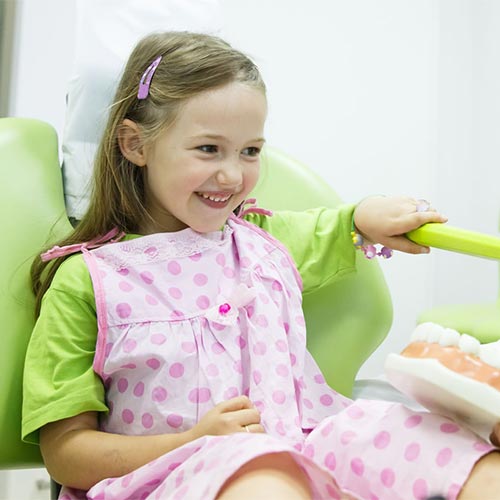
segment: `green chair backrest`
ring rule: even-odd
[[[28,467],[42,464],[38,446],[21,443],[21,431],[22,375],[25,352],[34,322],[33,311],[34,302],[29,283],[29,269],[32,258],[47,244],[67,234],[71,229],[65,210],[56,134],[51,126],[36,120],[13,118],[0,118],[0,185],[3,191],[0,196],[0,222],[4,235],[0,253],[0,312],[3,322],[3,344],[0,355],[0,468]],[[358,272],[304,297],[304,307],[309,333],[309,347],[322,369],[329,384],[342,393],[350,396],[356,374],[360,366],[386,336],[392,321],[392,309],[390,297],[382,274],[376,262],[366,260],[359,252],[358,259]],[[254,192],[260,206],[276,210],[282,208],[297,210],[318,206],[337,206],[340,202],[338,196],[321,178],[308,168],[268,146],[262,158],[262,172],[260,181]]]
[[[356,375],[363,363],[385,338],[391,326],[393,314],[391,298],[380,267],[375,260],[367,260],[361,252],[357,252],[357,272],[314,292],[304,296],[303,305],[308,331],[308,347],[321,369],[328,384],[345,395],[351,396]],[[343,202],[328,183],[308,167],[273,148],[267,146],[262,156],[260,180],[252,194],[257,200],[259,206],[271,209],[302,210],[320,206],[335,207]]]
[[[55,239],[71,229],[65,214],[60,167],[58,157],[57,135],[51,126],[39,121],[13,118],[1,118],[0,123],[0,223],[3,235],[0,250],[0,316],[2,320],[2,346],[0,356],[0,468],[31,466],[41,463],[39,447],[20,442],[21,424],[22,380],[25,351],[34,322],[34,302],[29,281],[29,270],[32,259],[48,241],[51,234]]]

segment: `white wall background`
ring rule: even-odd
[[[346,201],[356,201],[370,194],[403,194],[426,198],[450,218],[448,224],[493,234],[497,233],[500,199],[500,2],[493,0],[268,0],[221,0],[224,26],[220,34],[255,59],[261,68],[269,89],[270,114],[267,130],[267,141],[308,164],[328,180]],[[434,250],[430,256],[396,255],[392,260],[381,262],[394,300],[394,323],[387,340],[361,369],[360,378],[380,375],[386,353],[400,350],[408,339],[420,311],[438,304],[492,301],[496,298],[498,275],[496,262]],[[75,0],[21,0],[19,6],[11,115],[40,118],[53,124],[61,134],[64,126],[65,94],[74,48]]]
[[[500,143],[500,2],[493,0],[283,0],[221,0],[223,17],[221,35],[253,57],[261,68],[269,89],[270,112],[267,130],[267,141],[310,165],[329,181],[347,202],[375,193],[402,194],[426,198],[449,217],[449,224],[493,234],[497,232],[500,199],[498,195]],[[17,53],[10,115],[41,118],[53,124],[60,133],[64,128],[65,93],[74,51],[75,0],[23,0],[19,2]],[[494,300],[497,293],[497,265],[491,261],[434,250],[431,256],[396,255],[392,260],[381,262],[392,294],[395,308],[394,324],[386,341],[359,374],[364,377],[380,374],[386,353],[403,347],[420,311],[439,304]]]

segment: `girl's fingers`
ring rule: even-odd
[[[434,222],[439,223],[444,223],[448,221],[448,218],[435,210],[431,210],[426,212],[416,212],[412,215],[414,219],[418,225],[422,225],[426,223]]]
[[[234,412],[233,416],[242,426],[246,425],[255,424],[260,424],[260,413],[255,409],[245,409]]]
[[[238,396],[222,402],[217,405],[221,412],[230,412],[245,409],[253,409],[254,406],[250,399],[246,396],[242,395],[243,396]]]
[[[254,408],[247,408],[243,409],[229,410],[221,412],[221,417],[226,424],[227,425],[233,428],[243,427],[247,425],[256,424],[260,424],[260,414],[258,410]]]
[[[254,423],[255,424],[250,424],[242,426],[242,432],[255,433],[265,433],[265,431],[264,427],[260,424]]]
[[[384,238],[379,241],[380,244],[390,248],[397,251],[413,254],[426,254],[430,252],[430,248],[425,246],[419,245],[413,242],[404,236],[393,236]]]
[[[445,223],[449,219],[435,211],[429,211],[427,212],[413,212],[395,221],[391,231],[393,235],[402,235],[410,231],[418,228],[427,223]]]
[[[436,212],[414,212],[398,219],[392,222],[391,225],[386,228],[386,235],[382,231],[377,235],[375,235],[375,241],[384,245],[391,246],[391,241],[399,238],[403,238],[405,234],[420,227],[425,224],[430,223],[445,223],[447,218]],[[415,250],[417,245],[404,238],[407,241],[400,239],[401,244],[397,247],[397,246],[390,247],[397,250],[406,251],[402,248],[411,248],[415,249],[410,253],[422,253]],[[394,245],[397,243],[392,243]]]

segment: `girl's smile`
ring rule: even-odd
[[[202,193],[198,193],[198,195],[205,204],[210,207],[215,208],[224,208],[228,203],[232,195],[233,194],[215,193]]]

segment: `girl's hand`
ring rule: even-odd
[[[408,197],[394,197],[374,196],[362,200],[357,206],[354,213],[354,223],[358,232],[363,236],[365,242],[378,243],[393,249],[414,254],[430,252],[428,247],[418,245],[404,236],[408,232],[430,222],[444,223],[448,219],[431,207],[426,208],[422,200],[418,200]]]
[[[191,429],[193,435],[193,439],[206,435],[224,435],[238,432],[265,433],[264,427],[260,424],[260,414],[247,396],[239,396],[218,404],[203,416],[196,426]]]

